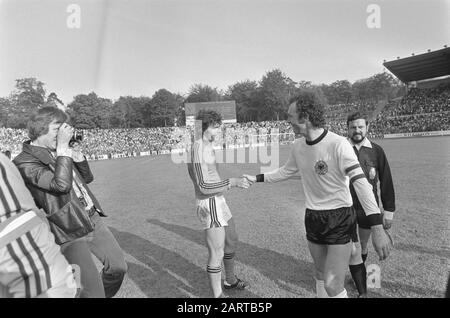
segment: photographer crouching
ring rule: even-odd
[[[127,267],[122,250],[113,235],[100,218],[106,215],[87,184],[93,181],[93,177],[87,161],[81,151],[80,138],[76,139],[74,135],[74,128],[68,124],[69,116],[62,110],[52,107],[44,107],[31,117],[27,125],[29,140],[23,143],[22,151],[13,161],[19,170],[38,207],[43,209],[47,214],[51,230],[55,237],[55,242],[61,246],[61,251],[70,264],[76,264],[80,267],[82,291],[80,297],[85,298],[113,297],[117,292],[122,284]],[[92,258],[91,252],[102,262],[103,266],[100,277]]]

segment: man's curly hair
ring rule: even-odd
[[[222,118],[221,116],[218,112],[211,110],[200,110],[196,116],[196,120],[198,120],[202,122],[202,133],[204,133],[208,128],[209,127],[219,123],[219,126],[222,122]]]
[[[352,113],[350,113],[347,117],[347,126],[349,126],[349,123],[352,121],[359,119],[364,119],[366,123],[366,127],[369,123],[368,115],[367,114],[363,112],[356,111]]]
[[[290,99],[290,104],[296,103],[296,106],[299,119],[304,119],[309,120],[314,127],[318,128],[322,128],[326,125],[324,114],[324,106],[317,96],[314,92],[306,91],[302,91],[297,95]]]

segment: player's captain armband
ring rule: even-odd
[[[382,216],[381,213],[374,213],[376,214],[371,214],[367,215],[367,220],[370,225],[370,226],[381,225],[383,224]]]

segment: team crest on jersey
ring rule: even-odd
[[[316,162],[315,167],[315,172],[320,175],[325,175],[328,171],[328,167],[325,161],[324,160],[320,160]]]

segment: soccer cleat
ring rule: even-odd
[[[231,289],[242,290],[249,286],[250,285],[246,282],[236,277],[237,280],[236,281],[234,284],[230,284],[226,282],[226,279],[224,282],[224,288],[227,289]]]

